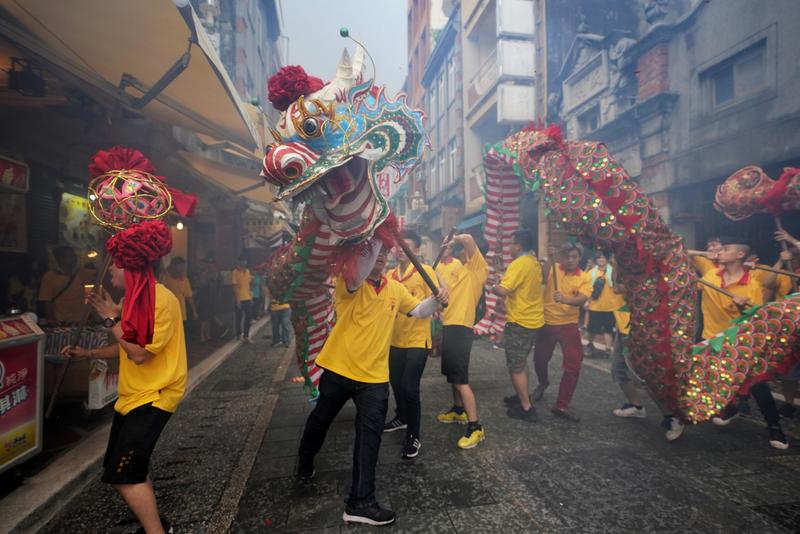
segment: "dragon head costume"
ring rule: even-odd
[[[281,113],[277,127],[271,130],[276,142],[267,148],[261,175],[268,182],[278,187],[277,199],[289,199],[305,205],[297,238],[273,255],[265,267],[272,297],[291,304],[298,362],[313,396],[322,371],[313,363],[334,321],[329,276],[342,270],[367,241],[376,236],[389,246],[395,232],[388,229],[393,223],[388,204],[377,184],[378,173],[391,166],[402,176],[415,166],[427,144],[422,112],[408,107],[405,94],[389,97],[385,86],[376,85],[373,79],[363,79],[365,50],[359,44],[352,57],[344,50],[333,80],[327,83],[309,75],[299,66],[284,67],[269,80],[269,99]],[[347,38],[347,30],[339,32]]]

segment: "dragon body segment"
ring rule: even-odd
[[[740,392],[746,392],[751,384],[789,368],[798,358],[800,307],[800,294],[747,311],[731,328],[707,342],[695,344],[693,340],[695,329],[696,278],[681,238],[670,231],[652,202],[609,153],[604,144],[593,142],[563,142],[558,129],[551,127],[545,130],[529,129],[517,133],[492,148],[484,158],[488,176],[493,175],[494,182],[521,181],[523,186],[542,191],[543,200],[550,215],[571,234],[576,235],[585,243],[613,250],[631,314],[630,363],[662,408],[693,422],[705,421],[720,411]],[[509,242],[503,237],[515,228],[505,228],[503,235],[493,235],[496,250],[505,250]],[[501,208],[487,194],[487,210]]]

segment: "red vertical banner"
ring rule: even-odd
[[[11,461],[37,446],[37,400],[39,392],[37,391],[38,361],[38,342],[34,342],[0,348],[0,471]]]

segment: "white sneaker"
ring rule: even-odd
[[[669,416],[665,416],[662,422],[662,426],[667,430],[665,436],[668,441],[673,441],[677,439],[681,436],[684,429],[684,425],[675,417]]]
[[[717,426],[726,426],[735,418],[739,417],[740,413],[736,404],[729,404],[719,415],[712,417],[712,423]]]
[[[629,403],[625,403],[619,408],[612,410],[613,415],[618,417],[629,418],[646,418],[646,411],[644,407],[637,407]]]

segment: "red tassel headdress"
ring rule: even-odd
[[[152,342],[155,318],[155,292],[156,280],[152,267],[152,263],[169,253],[173,244],[169,227],[159,218],[166,215],[168,211],[149,213],[153,206],[170,206],[169,200],[155,198],[150,204],[131,202],[131,197],[145,181],[162,184],[160,188],[154,188],[156,198],[159,189],[164,190],[163,177],[155,176],[155,167],[139,150],[123,147],[115,147],[106,151],[98,151],[92,158],[89,165],[89,172],[92,179],[104,180],[103,176],[113,173],[121,183],[121,188],[117,188],[115,184],[101,190],[106,196],[111,195],[114,202],[126,205],[122,211],[130,217],[122,230],[107,241],[106,247],[116,266],[125,270],[125,295],[121,323],[124,340],[143,347]],[[183,216],[193,216],[197,202],[197,197],[171,188],[167,188],[173,206]],[[140,213],[131,211],[131,205],[144,211]],[[112,209],[113,215],[121,213]],[[134,192],[125,196],[129,190]]]

